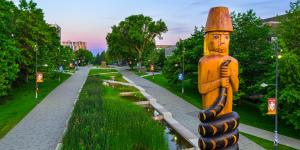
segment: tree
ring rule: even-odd
[[[105,51],[102,51],[101,54],[98,53],[95,58],[94,63],[94,65],[100,65],[102,61],[105,61],[106,60],[105,56],[106,58],[106,54]]]
[[[167,28],[165,23],[161,20],[157,21],[153,21],[151,17],[145,16],[141,14],[139,15],[134,15],[127,17],[123,22],[122,20],[119,24],[112,27],[112,32],[110,33],[106,37],[109,49],[109,53],[115,52],[114,55],[119,57],[121,56],[116,54],[126,54],[129,56],[134,57],[133,52],[134,50],[136,54],[137,52],[139,65],[141,70],[143,53],[147,50],[153,50],[155,47],[155,38],[162,39],[162,33],[167,32]]]
[[[59,48],[58,46],[59,49],[57,53],[56,61],[56,65],[57,67],[62,66],[64,66],[65,68],[70,65],[68,64],[73,61],[74,58],[75,60],[75,55],[72,49],[69,47],[60,46]]]
[[[93,62],[93,54],[88,50],[82,49],[78,49],[80,50],[75,51],[75,56],[78,61],[78,63],[80,66],[84,66],[89,64]]]
[[[38,8],[36,3],[31,0],[28,2],[25,0],[20,0],[19,7],[15,6],[13,2],[2,0],[0,3],[0,72],[0,96],[5,96],[14,81],[14,85],[18,85],[24,81],[29,82],[30,80],[35,78],[35,66],[40,71],[44,72],[44,78],[46,79],[52,77],[56,74],[54,70],[58,68],[59,65],[66,65],[74,58],[72,50],[61,47],[57,28],[53,27],[46,23],[42,9]],[[37,60],[37,65],[34,64]]]
[[[20,70],[19,79],[28,82],[29,79],[35,79],[35,63],[37,59],[37,64],[38,70],[43,72],[53,74],[53,69],[57,68],[56,59],[59,50],[60,44],[60,40],[57,34],[57,28],[51,27],[46,23],[44,19],[44,15],[42,9],[38,8],[36,3],[31,0],[28,2],[25,0],[20,0],[17,19],[16,20],[16,27],[15,38],[18,48],[20,49],[21,57],[19,60]],[[42,67],[45,63],[49,67]],[[46,75],[45,78],[50,77]]]
[[[300,1],[298,0],[295,2],[290,4],[290,9],[280,20],[280,24],[277,31],[278,38],[281,56],[282,56],[279,60],[279,68],[278,66],[279,74],[278,105],[279,117],[285,120],[287,124],[293,125],[295,129],[300,129],[300,79],[300,50],[299,39],[300,27],[299,23],[300,19]],[[274,91],[274,87],[269,87],[268,92],[265,98],[270,97],[274,97],[275,93]],[[269,77],[269,81],[275,81],[275,71],[270,72],[271,76]],[[261,110],[266,113],[267,104],[266,102],[261,105]]]
[[[183,54],[185,58],[184,60],[185,66],[184,71],[185,75],[185,79],[192,79],[193,85],[194,83],[196,88],[197,86],[196,87],[197,80],[198,62],[199,60],[203,55],[204,31],[204,27],[203,29],[202,27],[200,31],[197,27],[195,27],[194,32],[190,37],[184,40],[180,40],[180,41],[176,43],[176,48],[173,53],[173,55],[168,57],[164,63],[163,72],[164,75],[170,82],[175,83],[178,81],[177,76],[178,78],[178,74],[182,72],[182,68]],[[182,51],[185,50],[185,52]]]
[[[292,3],[290,3],[290,10],[286,12],[287,14],[280,18],[282,19],[278,20],[281,22],[279,26],[279,29],[277,33],[278,34],[280,38],[281,46],[285,48],[287,50],[299,56],[300,56],[300,47],[299,43],[300,39],[299,32],[300,34],[300,26],[299,22],[300,20],[299,15],[300,17],[300,1],[298,0],[296,2]]]
[[[250,10],[245,13],[232,13],[233,24],[234,30],[231,35],[231,39],[230,52],[232,56],[236,58],[239,62],[239,72],[240,86],[240,90],[236,98],[240,100],[243,99],[247,99],[251,95],[258,95],[261,91],[259,86],[262,82],[266,82],[267,74],[268,72],[272,71],[274,59],[271,58],[271,56],[274,52],[272,51],[271,44],[268,40],[270,35],[270,27],[264,25],[260,18],[259,19],[253,11],[254,10]]]
[[[148,52],[150,53],[146,55],[144,59],[145,61],[144,63],[148,70],[149,68],[150,70],[150,66],[152,63],[155,67],[155,70],[160,70],[163,66],[165,59],[164,49],[155,49]]]
[[[0,55],[0,97],[3,96],[7,95],[7,93],[10,88],[12,83],[16,78],[19,71],[19,67],[17,63],[16,63],[18,60],[20,56],[19,50],[16,47],[16,43],[13,41],[15,29],[14,25],[15,23],[16,13],[17,9],[13,3],[13,2],[4,1],[0,1]]]

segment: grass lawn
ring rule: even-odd
[[[140,150],[152,149],[155,150],[168,150],[168,145],[164,135],[164,127],[152,119],[150,114],[145,111],[142,107],[136,105],[122,97],[119,96],[119,91],[115,88],[104,86],[102,84],[102,80],[97,76],[89,76],[80,94],[79,99],[76,104],[71,118],[69,122],[68,129],[63,139],[63,149],[71,149],[75,150],[88,149],[109,149]]]
[[[122,77],[124,76],[117,71],[118,70],[112,69],[91,69],[89,73],[89,76],[97,76],[104,80],[113,80],[113,78],[114,76],[114,80],[117,81],[122,82],[126,82],[127,84],[127,81]],[[108,73],[106,74],[98,74],[100,73]],[[107,71],[104,70],[111,70],[106,72]]]
[[[148,74],[144,71],[140,71],[140,72],[136,69],[132,69],[134,70],[128,70],[134,72],[136,75],[141,76],[146,75]]]
[[[273,132],[274,128],[274,118],[269,116],[262,116],[260,111],[255,104],[245,102],[238,106],[234,106],[234,111],[238,112],[240,116],[240,122],[251,126],[267,130]],[[167,89],[178,96],[182,97],[183,99],[197,107],[201,109],[202,104],[201,103],[200,96],[198,91],[189,81],[185,81],[184,88],[185,86],[185,93],[183,96],[181,93],[181,86],[180,84],[176,85],[169,83],[166,78],[161,75],[155,75],[156,76],[153,80],[151,76],[145,77],[145,78]],[[285,121],[279,120],[278,132],[280,134],[295,138],[300,139],[300,130],[296,130],[291,126],[285,124]]]
[[[114,72],[119,72],[117,70],[113,69],[91,69],[89,73],[89,75],[93,75],[101,73],[105,73]]]
[[[159,74],[154,76],[154,78],[153,80],[152,76],[148,76],[144,77],[144,78],[153,82],[167,89],[178,96],[184,99],[195,106],[199,108],[202,106],[201,101],[200,95],[197,90],[191,83],[191,82],[187,80],[187,81],[184,82],[184,94],[181,93],[181,87],[182,87],[181,83],[176,85],[170,83],[162,74]]]
[[[243,135],[252,141],[258,144],[262,147],[266,149],[267,150],[273,150],[274,148],[274,146],[273,141],[266,140],[252,135],[245,133],[241,132],[239,133]],[[280,144],[279,143],[278,149],[281,150],[296,150],[296,149]]]
[[[40,92],[39,91],[38,99],[35,99],[35,84],[34,82],[26,84],[23,84],[18,87],[13,89],[10,93],[10,95],[5,97],[1,97],[0,104],[0,138],[1,138],[20,121],[25,116],[42,100],[55,88],[62,82],[70,77],[70,75],[66,74],[62,74],[61,77],[61,81],[60,83],[57,79],[45,80],[44,83],[39,84],[39,88]]]

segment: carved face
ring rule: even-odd
[[[208,43],[208,49],[210,52],[212,54],[227,55],[228,53],[230,37],[230,33],[228,32],[208,32],[206,36],[207,36]]]

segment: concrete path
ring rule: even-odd
[[[118,68],[119,70],[124,76],[132,81],[139,86],[140,86],[145,89],[147,93],[148,93],[155,98],[156,98],[158,103],[160,104],[171,113],[174,118],[197,136],[199,137],[200,136],[197,130],[198,128],[199,121],[197,118],[197,114],[200,110],[169,91],[153,83],[152,82],[142,78],[129,71],[128,71],[124,68]],[[239,145],[241,150],[259,150],[264,149],[240,134]]]
[[[0,140],[0,150],[54,150],[56,147],[62,135],[66,125],[66,123],[73,109],[74,102],[79,94],[79,91],[83,85],[87,77],[88,73],[89,67],[80,68],[76,73],[63,83],[55,89],[41,102],[19,123],[5,136]]]
[[[162,74],[162,72],[153,72],[155,73],[149,72],[145,72],[148,74],[144,75],[143,75],[139,77],[143,77],[152,76],[154,74],[155,75]]]

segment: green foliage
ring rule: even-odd
[[[299,25],[300,19],[300,0],[296,0],[295,2],[291,2],[290,5],[290,10],[286,12],[288,13],[279,19],[280,23],[281,21],[277,34],[279,35],[281,44],[282,47],[291,52],[296,54],[296,55],[300,56],[300,48],[299,44],[300,38],[299,34],[300,32],[300,23]]]
[[[15,23],[16,29],[15,36],[14,36],[17,43],[17,47],[20,49],[21,57],[19,63],[21,68],[20,69],[19,79],[27,81],[35,77],[35,63],[37,58],[38,69],[39,71],[48,72],[53,70],[57,68],[56,59],[59,50],[60,44],[60,40],[57,34],[57,29],[47,24],[44,19],[44,15],[42,9],[37,8],[37,4],[32,1],[26,2],[26,0],[21,0],[19,6],[17,13],[18,15]],[[41,66],[45,64],[49,65],[47,68]]]
[[[96,77],[88,77],[81,93],[78,101],[75,106],[65,137],[63,139],[63,149],[71,149],[75,150],[80,149],[122,149],[126,150],[139,149],[144,149],[163,150],[168,148],[167,143],[164,137],[164,128],[159,123],[155,122],[147,112],[143,108],[136,105],[119,96],[118,90],[108,87],[104,87],[100,78]]]
[[[13,2],[5,0],[1,0],[0,3],[0,72],[0,97],[8,94],[8,92],[13,82],[17,86],[24,81],[29,83],[29,80],[34,80],[35,76],[35,69],[37,66],[37,71],[43,72],[45,79],[53,77],[58,73],[52,71],[58,69],[58,66],[62,65],[66,67],[74,57],[73,53],[71,49],[62,47],[60,44],[60,39],[58,35],[58,29],[46,23],[42,9],[38,8],[36,3],[31,0],[27,2],[26,0],[20,0],[19,7],[15,6]],[[36,61],[38,65],[34,65]]]
[[[93,54],[88,50],[82,49],[78,49],[80,50],[75,51],[75,57],[78,61],[78,65],[83,66],[87,65],[93,62]]]
[[[155,70],[159,70],[164,66],[165,56],[164,49],[155,49],[151,51],[150,50],[149,54],[146,55],[144,59],[145,60],[144,64],[147,68],[148,71],[150,69],[150,65],[153,64],[154,64]]]
[[[300,79],[300,47],[299,42],[299,37],[298,33],[300,32],[299,20],[300,14],[300,0],[290,4],[291,8],[285,15],[280,18],[281,23],[276,31],[277,31],[279,46],[280,47],[279,52],[282,57],[279,60],[279,66],[278,68],[279,72],[278,105],[279,117],[285,120],[286,123],[293,125],[294,128],[299,130],[300,128]],[[275,97],[275,91],[273,85],[267,88],[268,92],[266,93],[265,100],[269,97]],[[275,83],[275,68],[274,71],[270,72],[269,83]],[[265,101],[261,106],[262,113],[267,111],[267,102]]]
[[[267,73],[274,70],[273,69],[272,65],[274,61],[271,57],[274,52],[272,51],[271,44],[268,40],[270,33],[270,28],[261,21],[251,9],[245,13],[232,14],[233,21],[234,31],[231,35],[231,40],[230,51],[231,55],[239,61],[239,77],[240,81],[239,100],[248,98],[244,96],[248,96],[258,94],[260,89],[259,85],[263,82],[266,82]]]
[[[141,14],[139,15],[133,15],[128,17],[123,21],[122,21],[117,25],[112,26],[112,32],[107,34],[106,38],[108,46],[108,53],[111,58],[119,62],[124,61],[128,62],[131,61],[139,62],[139,64],[142,64],[142,57],[144,52],[148,50],[153,50],[155,47],[155,38],[162,39],[162,33],[165,33],[167,31],[167,27],[165,23],[161,20],[155,21],[150,17]],[[134,58],[138,58],[137,60]]]
[[[106,58],[106,54],[104,50],[102,53],[101,51],[101,54],[98,53],[95,58],[94,62],[92,63],[95,65],[101,65],[102,60],[103,61],[107,61],[106,60],[105,56]]]
[[[64,68],[68,68],[70,62],[72,62],[75,57],[75,54],[74,54],[72,49],[68,47],[64,47],[62,46],[58,48],[60,49],[59,50],[56,57],[56,66],[60,66],[61,64]]]
[[[10,88],[12,83],[16,78],[19,71],[19,66],[17,62],[20,56],[19,50],[16,48],[16,44],[12,39],[11,41],[12,36],[14,36],[15,29],[14,25],[15,19],[15,14],[14,12],[18,9],[14,6],[13,2],[4,1],[0,1],[0,54],[0,97],[6,95],[7,95],[8,91]]]
[[[89,71],[89,75],[94,75],[102,73],[108,73],[113,72],[117,73],[118,71],[114,69],[92,69]]]
[[[90,69],[89,76],[97,76],[104,80],[113,80],[121,82],[126,82],[127,84],[127,81],[123,78],[122,74],[121,74],[114,69],[92,69],[91,71]]]
[[[203,55],[204,31],[203,28],[200,30],[196,27],[194,31],[190,38],[184,40],[180,40],[176,45],[177,48],[174,50],[173,55],[168,57],[164,64],[163,73],[164,75],[170,82],[175,83],[178,81],[178,74],[182,72],[182,68],[183,54],[184,56],[184,68],[185,78],[188,79],[193,79],[190,81],[194,84],[197,83],[197,78],[198,62],[199,60]],[[185,52],[182,51],[185,49]]]

